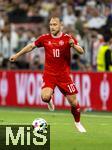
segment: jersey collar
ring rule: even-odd
[[[51,36],[54,38],[60,38],[63,34],[61,31],[60,35],[56,36],[55,37],[52,33]]]

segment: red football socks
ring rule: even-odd
[[[80,105],[78,104],[75,106],[71,106],[71,112],[73,115],[75,122],[80,122]]]

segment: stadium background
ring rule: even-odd
[[[107,70],[100,72],[97,71],[97,56],[99,48],[104,42],[108,30],[111,35],[112,19],[112,4],[111,0],[36,0],[0,0],[0,125],[25,125],[29,124],[30,125],[35,118],[43,118],[50,124],[51,130],[51,150],[93,150],[112,150],[112,126],[111,128],[112,120],[111,112],[112,110],[112,72]],[[66,33],[70,33],[77,37],[80,44],[86,51],[85,55],[80,56],[72,50],[71,69],[71,75],[76,84],[79,91],[77,97],[80,103],[83,112],[82,115],[81,120],[87,130],[86,134],[79,134],[75,128],[74,130],[74,121],[70,112],[70,107],[63,95],[56,88],[54,95],[54,102],[57,109],[53,112],[49,112],[46,105],[41,101],[40,94],[40,89],[42,82],[42,73],[44,66],[44,49],[40,48],[36,49],[30,53],[19,58],[17,62],[13,63],[9,63],[9,57],[13,54],[17,52],[27,44],[35,40],[40,35],[48,32],[49,30],[48,26],[49,22],[49,18],[54,15],[60,16],[64,23],[64,30]]]

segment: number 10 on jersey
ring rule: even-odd
[[[60,50],[58,49],[53,49],[53,56],[56,57],[60,57]]]

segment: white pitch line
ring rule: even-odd
[[[12,122],[14,123],[8,122],[3,122],[5,123],[0,123],[0,125],[30,125],[31,127],[31,123],[16,123]],[[61,124],[59,123],[61,122],[54,123],[50,123],[49,121],[48,125],[52,125],[50,126],[55,125]],[[63,125],[72,125],[72,123],[63,123]]]
[[[106,126],[110,124],[107,123],[102,123],[99,125]]]
[[[20,123],[16,123],[12,122],[14,123],[8,122],[2,122],[4,123],[0,123],[0,125],[22,125],[20,126],[25,125],[31,126],[31,123],[22,123],[18,122]],[[48,126],[49,124],[52,128],[52,125],[59,125],[61,123],[59,122],[54,122],[56,123],[50,122],[52,123],[48,122]],[[70,125],[71,126],[74,124],[69,122],[67,123],[68,122],[63,122],[63,125],[66,126]],[[105,126],[110,125],[107,123],[102,123],[98,125]]]
[[[92,118],[90,117],[95,118],[100,118],[98,117],[103,118],[108,118],[112,119],[112,116],[108,115],[100,115],[88,114],[82,114],[82,116],[88,117]]]
[[[26,115],[26,113],[30,114],[28,113],[33,114],[37,114],[42,115],[40,114],[45,115],[56,116],[54,115],[58,116],[56,115],[66,116],[70,116],[71,114],[71,113],[57,112],[59,113],[53,112],[40,112],[36,111],[38,112],[34,111],[25,111],[17,110],[11,111],[7,110],[9,111],[4,110],[0,110],[0,112],[3,111],[3,112],[14,113],[15,112],[19,114],[20,113],[25,113]],[[94,115],[96,114],[91,114],[93,112],[90,112],[90,114],[84,114],[83,113],[80,115],[87,117],[88,117],[92,118],[90,117],[95,118],[100,118],[98,117],[103,118],[112,118],[112,116],[108,115],[101,115],[103,114],[99,115],[100,114],[96,115],[98,114]]]

